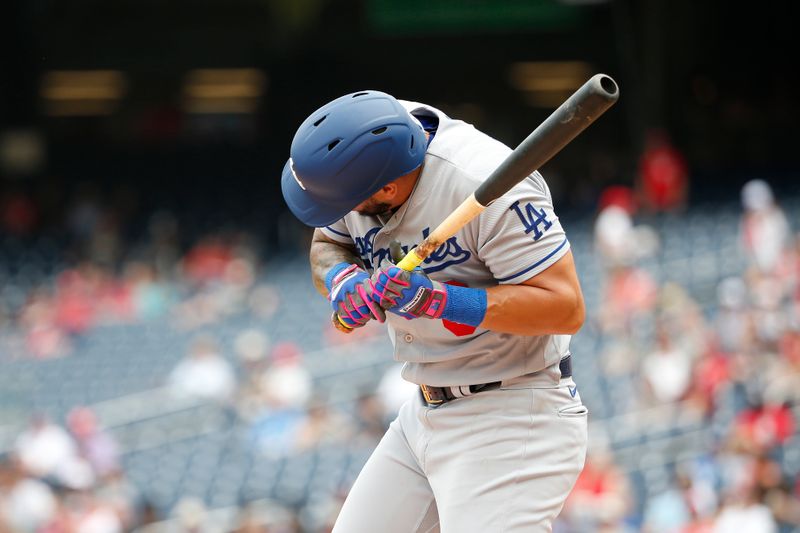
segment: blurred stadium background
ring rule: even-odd
[[[791,57],[798,9],[789,1],[758,4],[652,0],[384,0],[72,1],[11,0],[0,19],[0,226],[0,532],[327,532],[345,493],[410,387],[399,380],[388,342],[378,326],[345,338],[329,328],[326,303],[313,291],[305,258],[310,232],[289,215],[277,184],[294,130],[312,109],[346,92],[370,87],[435,105],[514,146],[591,73],[607,72],[621,84],[621,102],[543,169],[572,245],[589,309],[587,323],[573,341],[576,379],[592,415],[588,464],[557,525],[556,532],[800,531],[800,403],[800,179],[797,57]]]

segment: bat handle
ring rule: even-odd
[[[331,322],[336,329],[341,332],[348,334],[353,332],[354,328],[352,328],[343,322],[342,318],[334,311],[331,317]]]
[[[424,259],[418,255],[415,247],[396,265],[406,271],[412,271],[422,263]]]

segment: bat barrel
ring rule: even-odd
[[[616,102],[619,96],[619,90],[616,83],[610,76],[603,74],[596,74],[575,92],[524,140],[512,153],[475,191],[475,198],[481,205],[486,206],[510,190],[516,183],[542,166]]]
[[[618,97],[618,87],[615,81],[610,76],[603,74],[597,74],[588,81],[591,83],[599,83],[600,89],[605,92],[608,98],[612,98],[612,104]],[[599,89],[596,89],[599,93]]]

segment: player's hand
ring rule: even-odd
[[[447,300],[447,289],[444,284],[431,280],[420,267],[412,271],[406,271],[392,264],[376,269],[371,279],[372,287],[372,297],[382,308],[409,319],[422,317],[439,319],[444,310]]]
[[[385,311],[372,299],[372,288],[369,275],[356,264],[347,265],[343,264],[334,268],[339,269],[331,278],[328,298],[334,311],[345,325],[351,328],[363,327],[368,321],[374,319],[381,323],[385,321]]]

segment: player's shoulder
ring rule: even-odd
[[[515,185],[505,194],[498,198],[489,205],[486,210],[488,213],[497,212],[504,212],[513,209],[514,204],[521,204],[525,205],[529,203],[546,206],[552,206],[552,199],[550,191],[542,175],[537,170],[527,177]]]
[[[400,100],[401,104],[413,115],[421,115],[435,116],[438,120],[438,128],[434,137],[427,150],[426,165],[434,168],[437,174],[458,178],[455,183],[449,180],[448,186],[457,188],[461,186],[466,187],[470,192],[481,183],[513,152],[507,145],[485,133],[465,121],[452,118],[443,111],[433,106],[420,102]],[[514,187],[509,198],[519,195],[550,197],[550,192],[542,175],[537,171]]]
[[[417,102],[403,102],[409,112],[417,116],[435,116],[438,122],[438,126],[426,153],[426,165],[437,167],[437,173],[449,171],[459,176],[459,181],[464,181],[473,187],[479,185],[512,152],[509,147],[481,131],[471,124],[461,120],[452,118],[442,111],[432,106]]]

